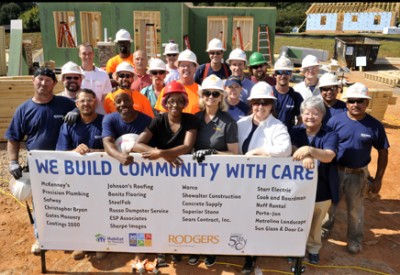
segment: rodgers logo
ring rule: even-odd
[[[180,244],[192,244],[190,243],[197,244],[210,244],[208,243],[214,244],[218,244],[219,242],[219,236],[217,235],[169,235],[168,240],[169,243]]]

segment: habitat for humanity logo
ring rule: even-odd
[[[145,247],[152,246],[152,234],[150,233],[130,233],[129,236],[129,246],[140,247]]]
[[[102,234],[99,233],[95,235],[96,242],[104,243],[106,240],[106,236],[105,236]]]

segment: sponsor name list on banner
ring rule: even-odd
[[[304,169],[300,162],[294,162],[289,158],[248,157],[244,156],[207,156],[205,161],[199,165],[190,155],[181,156],[185,164],[176,169],[164,161],[148,161],[141,158],[140,154],[133,154],[135,162],[125,167],[105,153],[93,153],[82,156],[74,152],[40,151],[31,151],[28,156],[35,214],[41,248],[49,250],[73,250],[151,253],[184,253],[240,255],[303,256],[312,217],[316,191],[317,171]]]

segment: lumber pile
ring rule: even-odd
[[[369,72],[365,73],[365,79],[366,79],[384,84],[394,88],[394,87],[399,86],[400,86],[400,70],[389,70],[385,71]]]
[[[11,121],[13,115],[17,107],[25,101],[33,97],[34,92],[32,80],[32,76],[11,76],[9,77],[0,77],[0,141],[5,141],[4,135]],[[59,81],[57,85],[54,90],[54,93],[58,93],[58,92],[63,90],[63,84]]]

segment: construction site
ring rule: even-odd
[[[150,58],[160,57],[167,42],[172,40],[179,44],[180,50],[190,49],[197,54],[199,65],[209,61],[205,51],[208,41],[216,37],[222,40],[228,53],[237,47],[245,51],[248,57],[255,51],[261,52],[271,67],[280,54],[285,53],[296,66],[290,83],[290,87],[304,80],[300,68],[302,58],[309,54],[317,56],[321,64],[321,73],[331,72],[337,75],[344,87],[338,97],[344,95],[348,87],[358,81],[368,86],[370,99],[367,112],[383,123],[390,143],[388,164],[380,194],[367,197],[365,201],[365,238],[363,251],[356,255],[349,255],[346,251],[346,207],[343,201],[339,204],[337,223],[329,236],[323,240],[320,264],[314,265],[303,261],[303,274],[400,274],[400,264],[397,257],[400,249],[400,187],[397,181],[400,176],[400,100],[400,57],[380,56],[378,51],[385,40],[378,41],[366,35],[372,32],[395,33],[400,29],[394,25],[399,17],[400,3],[314,3],[307,12],[307,20],[303,22],[307,33],[338,33],[331,54],[319,48],[308,48],[286,45],[279,50],[275,49],[277,12],[275,8],[230,8],[194,7],[187,3],[119,3],[105,2],[94,5],[90,3],[50,3],[41,4],[40,11],[43,49],[32,48],[32,41],[24,40],[21,21],[17,20],[11,23],[9,45],[6,45],[5,30],[0,26],[0,167],[0,217],[0,243],[2,254],[0,261],[0,274],[43,274],[43,261],[30,253],[30,245],[34,242],[33,227],[29,222],[26,205],[15,199],[8,190],[10,175],[8,171],[7,143],[4,135],[17,107],[33,95],[32,75],[37,66],[47,66],[59,73],[62,65],[69,61],[79,62],[76,45],[86,42],[95,45],[95,62],[97,66],[104,67],[108,59],[117,54],[116,43],[112,41],[117,30],[124,27],[133,34],[135,49],[145,49]],[[72,251],[52,250],[46,252],[46,273],[51,274],[132,274],[132,261],[137,253],[112,252],[105,259],[97,260],[91,251],[83,260],[75,261],[71,256]],[[187,265],[187,255],[183,255],[183,261],[179,263],[168,262],[167,266],[159,268],[159,274],[240,274],[245,255],[217,255],[217,265],[208,268],[202,260],[198,266]],[[299,274],[285,257],[259,256],[255,274]],[[375,173],[377,152],[373,150],[369,168],[371,175]],[[54,91],[58,92],[64,90],[63,83],[59,81]],[[154,259],[156,254],[139,254],[143,258]],[[354,37],[339,36],[345,32],[354,33]]]

